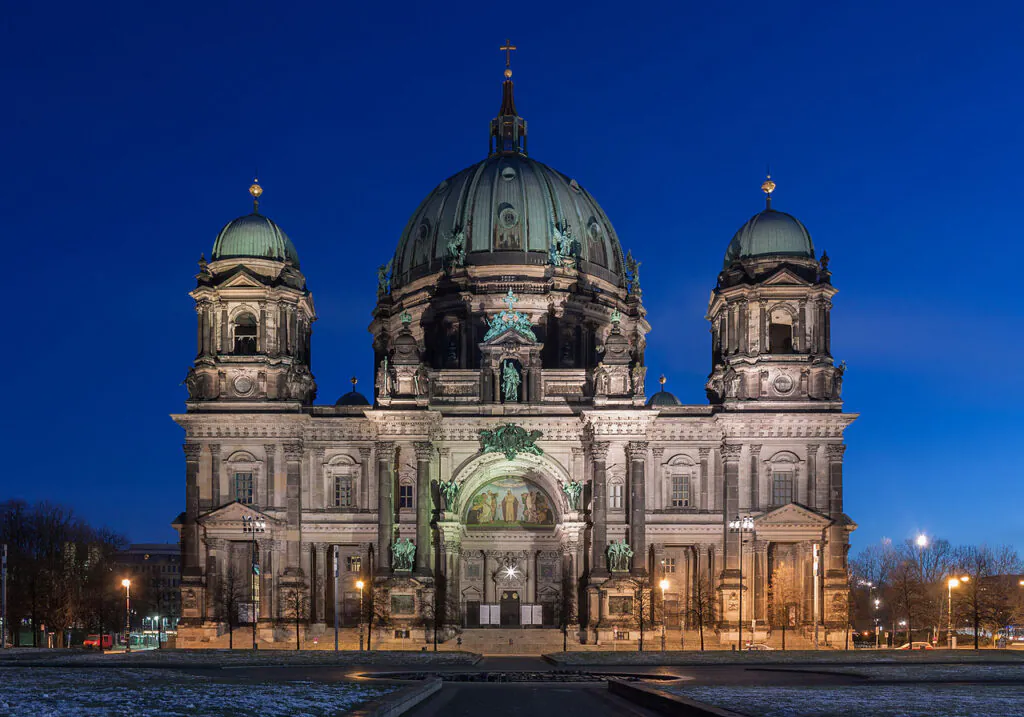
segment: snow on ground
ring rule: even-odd
[[[324,717],[342,714],[360,704],[393,691],[394,687],[341,682],[329,683],[302,681],[276,682],[231,682],[164,669],[70,669],[36,667],[0,669],[0,717],[134,717],[141,715],[156,717],[221,716],[251,714],[263,717]]]
[[[743,714],[761,717],[825,717],[857,715],[871,715],[875,717],[1004,717],[1020,714],[1024,703],[1024,686],[907,684],[839,687],[690,687],[674,686],[664,687],[667,691]]]

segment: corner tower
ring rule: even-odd
[[[229,222],[217,235],[209,263],[201,256],[196,288],[189,294],[195,301],[197,316],[197,354],[185,380],[189,395],[189,411],[211,409],[214,402],[221,409],[230,404],[245,404],[250,410],[253,402],[288,402],[309,406],[315,397],[316,387],[310,368],[311,325],[316,318],[312,300],[293,243],[275,222],[259,213],[259,198],[264,191],[256,179],[249,191],[253,198],[253,212]]]
[[[707,311],[712,333],[712,370],[706,385],[709,401],[733,408],[791,408],[795,402],[814,402],[814,408],[840,410],[843,367],[835,367],[830,349],[830,323],[831,301],[837,290],[832,286],[827,254],[817,260],[810,234],[797,218],[772,208],[772,195],[776,186],[769,176],[761,186],[766,196],[766,208],[746,222],[732,238]]]

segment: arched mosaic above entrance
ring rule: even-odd
[[[465,523],[468,528],[509,529],[546,529],[554,527],[556,520],[554,504],[548,494],[534,483],[517,476],[506,476],[491,479],[476,491],[469,500]]]

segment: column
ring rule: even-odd
[[[322,509],[326,507],[324,491],[324,472],[325,452],[325,448],[315,448],[310,452],[312,461],[311,470],[311,479],[310,502],[309,506],[314,509]]]
[[[699,510],[702,512],[708,512],[709,507],[708,498],[709,467],[709,458],[711,449],[707,447],[698,447],[699,459]]]
[[[222,504],[221,497],[221,465],[220,452],[221,446],[218,442],[209,444],[211,459],[211,508],[215,509]]]
[[[393,502],[393,467],[395,456],[395,444],[391,442],[376,442],[375,447],[377,462],[378,527],[377,550],[377,557],[378,575],[386,575],[390,574],[391,560],[390,548],[393,536],[394,513]]]
[[[739,465],[742,446],[737,444],[726,444],[721,447],[724,466],[724,497],[723,526],[725,537],[725,570],[731,572],[738,573],[740,567],[738,558],[740,537],[742,533],[729,531],[728,523],[739,515],[739,498],[738,489]]]
[[[482,565],[483,596],[485,605],[494,603],[494,586],[489,564],[489,551],[481,551],[483,560]]]
[[[605,553],[607,546],[607,507],[606,484],[606,461],[609,444],[605,441],[596,441],[591,443],[590,450],[593,468],[592,493],[592,538],[591,575],[603,577],[609,575],[605,560]]]
[[[267,347],[267,314],[265,302],[259,302],[259,318],[258,325],[257,348],[257,352],[262,353],[269,353]]]
[[[257,544],[260,565],[259,588],[259,612],[258,616],[260,620],[269,620],[272,616],[272,597],[273,593],[272,578],[275,567],[273,563],[273,547],[276,543],[271,540],[260,540]]]
[[[750,447],[750,510],[757,510],[761,508],[760,489],[760,452],[762,448],[762,444],[752,444]],[[770,504],[770,493],[769,500],[765,502]]]
[[[770,349],[768,331],[769,318],[766,299],[759,300],[760,336],[759,347],[761,353],[766,353]]]
[[[313,602],[313,612],[316,622],[322,624],[326,622],[326,577],[329,573],[328,566],[327,543],[317,543],[313,545],[315,552],[315,565],[314,570],[315,576]]]
[[[819,510],[817,492],[817,457],[819,446],[818,444],[808,444],[807,449],[806,503],[813,510]]]
[[[527,569],[527,594],[522,603],[536,604],[537,600],[537,550],[528,551],[526,571]]]
[[[834,520],[827,530],[828,536],[828,561],[826,567],[830,574],[845,574],[845,528],[840,525],[843,509],[843,458],[846,448],[844,444],[830,444],[825,447],[829,470],[829,515]]]
[[[803,353],[807,351],[806,324],[807,326],[807,303],[806,299],[800,299],[798,303],[798,310],[794,330],[794,351]]]
[[[303,453],[302,443],[289,443],[284,445],[283,449],[286,465],[286,562],[285,575],[303,576],[303,571],[300,562],[301,520],[301,469]]]
[[[430,532],[431,483],[430,476],[430,466],[435,451],[430,441],[414,442],[417,466],[416,509],[416,534],[415,571],[418,576],[432,576],[431,557]]]
[[[203,572],[200,562],[199,553],[199,527],[197,521],[199,510],[199,488],[198,481],[201,444],[195,443],[184,443],[183,447],[186,461],[185,520],[182,536],[183,548],[183,576],[200,577]]]
[[[262,494],[262,505],[265,507],[272,507],[276,505],[276,444],[264,444],[265,458],[265,485]]]
[[[749,583],[751,590],[753,603],[751,612],[751,616],[758,621],[758,625],[765,626],[767,617],[767,591],[768,585],[767,572],[767,542],[760,540],[754,540],[751,549],[752,562]]]
[[[823,303],[823,316],[824,320],[823,331],[823,340],[824,338],[823,354],[831,355],[830,317],[830,313],[832,306],[830,301],[826,300]]]
[[[221,353],[226,354],[231,353],[230,337],[228,329],[228,313],[226,308],[222,308],[221,313],[220,329],[221,347]]]
[[[662,461],[665,449],[661,446],[651,447],[652,461],[653,459],[652,472],[652,485],[655,486],[656,495],[660,494],[662,498],[659,505],[649,506],[653,509],[660,508],[664,509],[669,507],[670,503],[667,493],[668,489],[667,485],[662,478]],[[658,490],[657,486],[661,486],[661,490]]]
[[[375,497],[371,493],[369,474],[370,468],[371,448],[365,447],[359,447],[360,465],[359,500],[358,507],[364,510],[371,510],[374,504],[372,499]]]
[[[197,357],[206,356],[205,335],[205,303],[197,303],[195,307],[197,318]]]
[[[648,446],[647,441],[631,441],[627,444],[626,451],[630,466],[629,476],[630,488],[630,539],[631,547],[634,552],[632,559],[632,574],[647,574],[647,564],[648,558],[646,540],[646,480],[645,469]]]
[[[739,352],[743,354],[749,354],[749,330],[748,303],[747,299],[739,301]]]

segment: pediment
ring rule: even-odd
[[[538,345],[538,342],[534,341],[523,335],[513,328],[510,327],[499,334],[481,343],[481,347],[487,347],[502,346],[511,343],[521,346],[528,346],[532,347]]]
[[[239,267],[238,271],[228,278],[220,283],[218,287],[222,289],[229,288],[266,288],[266,283],[250,272],[244,267]]]
[[[272,524],[277,525],[283,523],[261,511],[238,501],[234,501],[202,515],[198,519],[199,524],[217,524],[221,525],[234,523],[241,524],[243,517],[261,518],[266,521],[268,525]]]
[[[806,507],[796,503],[791,503],[775,509],[754,519],[755,529],[762,529],[776,527],[808,527],[818,529],[826,527],[832,523],[831,519]]]
[[[790,268],[783,266],[774,274],[761,282],[761,286],[795,285],[800,286],[811,286],[811,283],[794,273]]]

